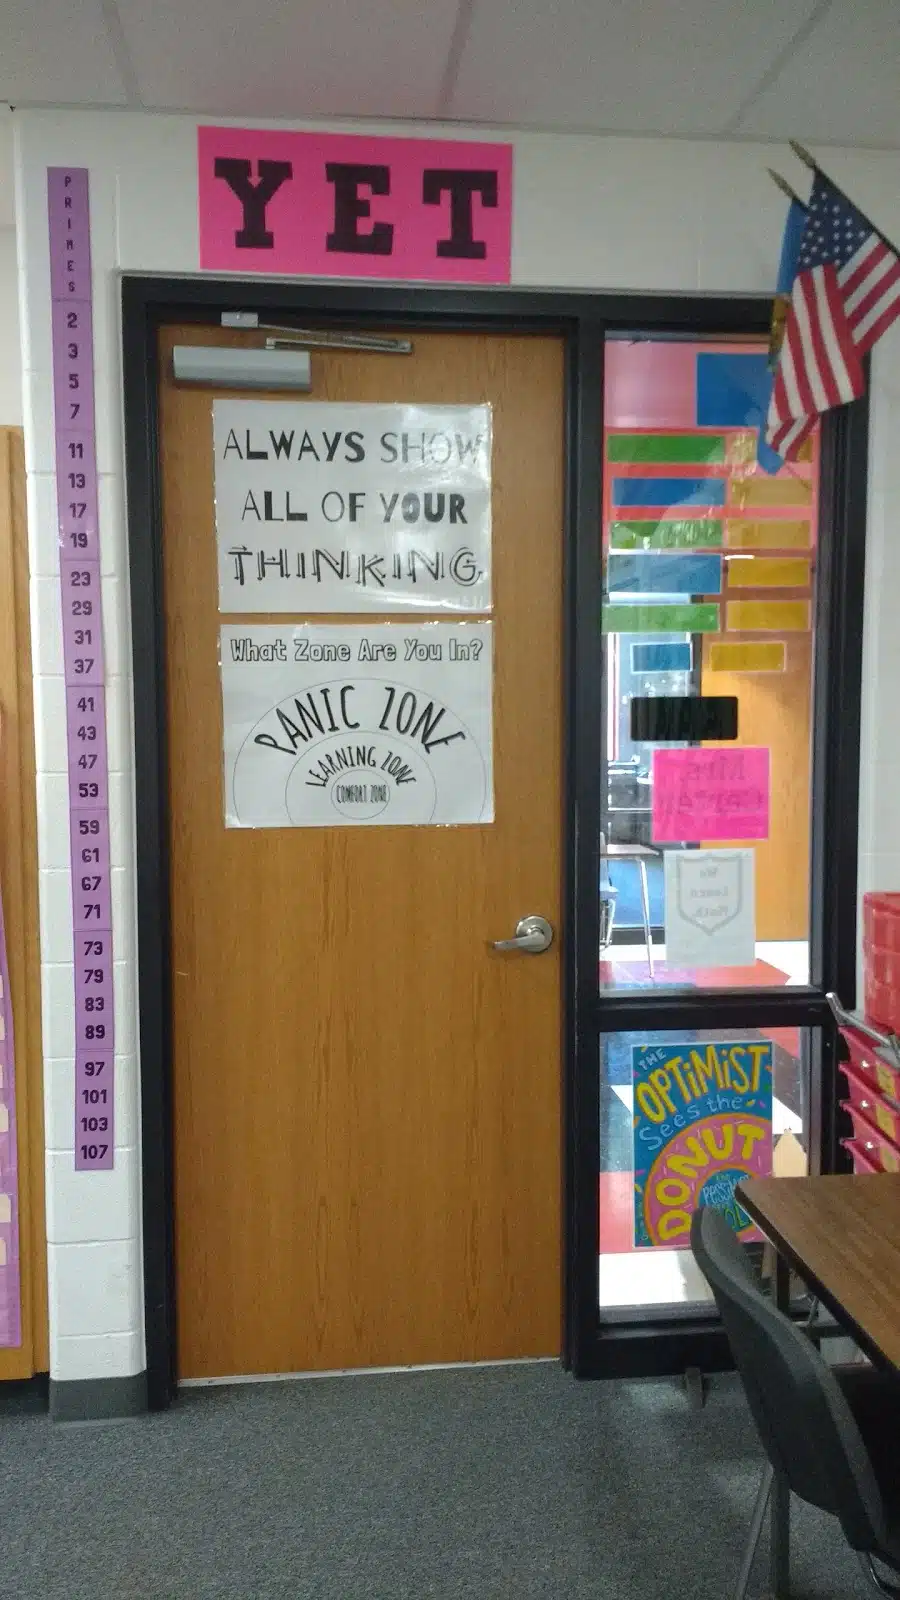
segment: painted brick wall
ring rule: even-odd
[[[198,271],[195,171],[196,118],[35,110],[16,114],[17,211],[31,548],[40,844],[52,1368],[55,1379],[129,1375],[143,1366],[140,1252],[138,1065],[136,1049],[135,905],[129,608],[124,501],[117,274],[122,269],[169,273]],[[91,168],[98,453],[107,663],[116,972],[117,1109],[115,1173],[74,1175],[72,1167],[74,1017],[58,558],[56,543],[45,168],[66,162]],[[513,276],[515,286],[732,293],[770,291],[785,206],[764,171],[770,163],[802,180],[791,155],[768,146],[516,134]],[[876,357],[872,435],[871,558],[867,588],[862,820],[863,881],[900,888],[900,814],[889,708],[900,681],[900,395],[900,334]],[[887,232],[900,236],[900,155],[832,151],[828,166]],[[422,126],[421,133],[466,138],[465,130]],[[411,134],[406,124],[373,130]]]
[[[15,231],[13,227],[0,226],[0,426],[22,426],[22,392],[16,245]]]

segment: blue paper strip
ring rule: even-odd
[[[631,476],[614,478],[612,484],[612,497],[614,505],[621,507],[646,507],[663,508],[689,505],[703,507],[724,506],[726,498],[726,481],[722,478],[698,478],[680,477],[672,478]]]
[[[635,552],[631,553],[613,553],[608,556],[607,575],[609,594],[715,595],[722,593],[722,558],[716,554]]]
[[[692,649],[690,641],[665,643],[632,643],[631,648],[631,669],[634,674],[662,672],[690,672],[692,668]]]
[[[696,419],[699,427],[757,427],[765,419],[771,383],[767,353],[699,353],[696,359]]]

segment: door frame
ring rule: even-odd
[[[604,777],[598,760],[603,712],[600,553],[604,335],[608,333],[715,335],[768,333],[771,303],[767,297],[548,293],[525,290],[426,289],[297,281],[123,274],[121,290],[127,507],[132,605],[136,819],[138,994],[141,1078],[144,1302],[149,1405],[160,1410],[169,1404],[176,1386],[170,950],[169,849],[157,337],[161,325],[178,322],[217,326],[221,312],[237,308],[347,328],[549,334],[564,338],[566,352],[563,673],[562,1137],[563,1141],[562,1360],[580,1377],[614,1369],[601,1353],[597,1293],[598,1047],[600,1032],[626,1025],[627,997],[600,997],[597,986],[599,836]],[[688,1329],[679,1325],[676,1351],[648,1328],[629,1330],[624,1370],[677,1370]],[[839,475],[830,498],[844,520],[858,515],[860,469],[864,526],[865,448],[861,466]],[[843,960],[820,960],[822,973],[849,973],[846,925],[840,920],[850,902],[843,890],[826,925],[826,949],[839,944]],[[846,684],[854,680],[854,604],[829,619]],[[838,828],[839,887],[852,881],[852,943],[855,962],[856,829]],[[824,990],[790,991],[793,1022],[799,998],[815,1022],[824,1020]],[[641,1026],[665,1027],[676,1001],[644,1000]],[[728,1361],[724,1335],[706,1322],[698,1332],[718,1366]],[[848,795],[847,773],[836,756],[826,776],[832,801]],[[715,1007],[734,1018],[746,997],[724,992]],[[858,750],[858,718],[843,740],[845,762]],[[784,994],[764,998],[773,1022],[785,1015]],[[821,846],[813,875],[825,879]],[[843,819],[840,804],[827,815]]]

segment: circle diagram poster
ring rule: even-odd
[[[219,630],[223,703],[225,826],[261,828],[478,824],[493,822],[492,715],[492,624],[482,623],[352,624],[225,625]]]

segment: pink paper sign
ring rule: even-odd
[[[198,130],[198,188],[201,267],[207,270],[477,283],[510,282],[512,145],[500,143],[479,143],[201,126]]]
[[[659,749],[654,751],[652,765],[653,789],[652,814],[653,839],[654,843],[712,840],[738,841],[769,838],[769,752],[768,748],[723,748]]]

